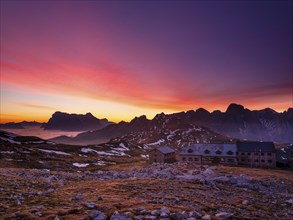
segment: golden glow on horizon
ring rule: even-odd
[[[102,118],[106,118],[110,121],[117,123],[123,120],[127,122],[131,121],[134,117],[138,117],[142,115],[146,115],[148,119],[152,119],[156,114],[163,112],[166,114],[174,113],[179,111],[175,109],[174,110],[166,109],[155,109],[141,108],[134,106],[119,103],[102,101],[96,101],[84,99],[78,99],[74,98],[76,102],[81,104],[75,106],[71,106],[70,102],[65,102],[63,106],[55,104],[57,110],[52,110],[53,107],[49,107],[46,110],[43,106],[39,107],[34,105],[29,105],[22,103],[8,103],[5,107],[1,106],[0,123],[15,122],[26,121],[30,121],[47,122],[51,116],[55,111],[59,111],[63,112],[81,114],[85,114],[90,111],[94,116],[100,119]],[[288,109],[286,106],[290,105],[290,103],[281,103],[275,106],[269,106],[273,109],[278,112],[282,112]],[[223,112],[227,109],[228,105],[223,105],[218,107],[212,106],[207,107],[203,106],[202,107],[211,112],[215,110],[219,110]],[[252,109],[248,106],[244,105],[244,107],[253,110],[259,110],[269,107],[261,104]],[[196,108],[191,107],[188,109],[182,109],[182,111],[194,110],[202,106],[197,106]]]

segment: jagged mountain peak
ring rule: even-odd
[[[236,114],[244,111],[245,109],[243,108],[245,107],[239,104],[231,103],[228,107],[226,111],[227,114]]]
[[[99,119],[94,116],[90,113],[82,114],[71,114],[64,112],[56,111],[49,120],[47,124],[44,127],[45,130],[54,130],[75,131],[82,131],[95,130],[100,129],[110,124],[112,124],[112,122],[110,122],[106,119]]]
[[[209,114],[210,112],[203,108],[198,108],[196,111],[196,113],[201,114]]]
[[[147,115],[142,115],[138,117],[136,117],[129,122],[131,123],[139,121],[149,121],[146,116]]]

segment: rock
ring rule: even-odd
[[[210,176],[214,174],[214,171],[210,168],[208,168],[202,172],[205,176]]]
[[[136,216],[135,215],[134,220],[143,220],[144,218],[144,216],[142,215],[137,215],[139,216]]]
[[[286,201],[287,204],[292,205],[293,205],[293,199],[290,199]]]
[[[41,212],[35,212],[34,215],[41,217],[43,216],[43,213]]]
[[[145,214],[146,213],[146,209],[142,207],[137,207],[139,208],[135,208],[134,211],[138,214]]]
[[[200,219],[205,220],[211,220],[211,216],[209,215],[205,215]]]
[[[92,209],[97,207],[97,204],[93,202],[88,202],[84,204],[86,207]]]
[[[60,220],[58,216],[55,216],[54,220]]]
[[[203,216],[199,213],[200,212],[195,211],[192,211],[189,213],[189,217],[192,218],[199,218]]]
[[[159,210],[155,210],[151,211],[151,213],[152,216],[156,216],[160,215],[161,211]]]
[[[165,218],[169,217],[169,213],[165,212],[161,212],[160,214],[160,218]]]
[[[251,203],[247,200],[243,200],[242,203],[244,205],[249,205]]]
[[[22,204],[20,200],[18,199],[17,198],[16,203],[17,205],[21,205]]]
[[[233,214],[232,213],[224,212],[219,212],[221,213],[217,213],[216,216],[217,218],[224,219],[229,219]]]
[[[145,220],[156,220],[157,219],[156,216],[147,215],[146,217],[145,215]]]
[[[49,194],[54,192],[55,190],[53,188],[49,188],[51,189],[48,189],[47,193]]]
[[[129,217],[124,215],[119,214],[118,210],[117,212],[116,210],[111,217],[110,220],[131,220],[133,219]]]
[[[101,196],[97,196],[97,200],[99,201],[103,201],[103,198]]]
[[[84,197],[82,193],[77,193],[75,196],[70,199],[70,201],[80,201],[84,199]]]
[[[189,218],[188,214],[185,212],[179,213],[181,212],[177,212],[170,215],[170,216],[172,220],[181,220]]]
[[[106,219],[106,215],[100,211],[96,210],[97,211],[93,211],[91,215],[91,219],[96,220],[105,220]]]
[[[37,205],[39,206],[34,206],[31,208],[36,209],[43,209],[45,207],[42,205]]]
[[[164,206],[161,210],[161,214],[164,213],[168,214],[169,216],[170,212],[169,209],[165,207]]]
[[[131,218],[133,216],[132,212],[124,212],[123,215]]]
[[[193,217],[189,217],[189,218],[186,219],[188,220],[195,220],[197,219]]]

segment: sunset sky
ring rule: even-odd
[[[107,118],[113,121],[130,120],[135,116],[144,114],[151,118],[157,113],[163,112],[168,113],[193,109],[203,107],[210,111],[217,109],[224,111],[231,102],[241,104],[250,109],[259,109],[270,107],[278,111],[283,111],[292,106],[293,78],[292,68],[293,54],[292,1],[128,1],[9,1],[3,0],[1,4],[1,123],[10,121],[31,120],[46,121],[56,110],[72,113],[83,113],[90,112],[99,118]]]

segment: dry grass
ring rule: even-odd
[[[102,211],[109,215],[118,210],[121,212],[130,211],[137,207],[144,207],[151,210],[161,208],[164,206],[168,207],[171,211],[186,211],[197,210],[201,212],[214,215],[218,210],[231,210],[234,214],[242,219],[261,218],[264,216],[270,216],[274,219],[286,219],[283,214],[288,212],[288,207],[281,204],[285,203],[278,198],[274,198],[251,189],[242,188],[229,184],[218,184],[217,187],[203,185],[200,181],[192,180],[141,179],[113,180],[77,180],[74,173],[57,172],[61,175],[68,179],[62,184],[56,182],[48,184],[44,179],[29,179],[24,176],[19,175],[22,171],[35,173],[36,177],[40,171],[36,170],[12,169],[0,168],[0,184],[2,187],[0,193],[0,216],[4,219],[52,219],[57,215],[62,219],[80,219],[88,215],[92,210],[83,205],[87,202],[95,202]],[[286,187],[289,193],[293,193],[292,185],[287,185],[292,183],[292,172],[288,171],[274,170],[266,170],[250,168],[222,167],[216,167],[216,172],[222,173],[228,175],[239,173],[244,173],[255,179],[265,180],[268,178],[283,182],[287,180],[287,184],[281,187]],[[83,199],[79,200],[71,200],[78,194],[82,195]],[[242,200],[247,200],[251,201],[252,205],[243,205]],[[40,192],[45,192],[52,187],[56,190],[51,193],[37,193]],[[22,195],[21,204],[16,204],[18,195]],[[32,206],[43,205],[45,208],[38,210]],[[139,167],[146,165],[138,162],[133,165]],[[44,215],[40,218],[36,215],[39,210]],[[127,169],[127,163],[119,168],[123,170]],[[100,196],[104,200],[98,200]],[[54,175],[55,171],[49,174]],[[274,213],[276,217],[272,217]]]

